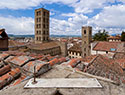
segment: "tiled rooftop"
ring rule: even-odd
[[[25,43],[12,40],[9,40],[9,47],[20,46],[26,45],[25,44]]]
[[[102,51],[116,52],[123,52],[124,46],[125,43],[123,42],[98,42],[94,48],[93,49],[93,50]]]
[[[55,42],[51,41],[53,42],[44,43],[40,44],[37,44],[31,43],[28,47],[31,49],[41,50],[48,49],[55,47],[59,47],[59,45]]]
[[[108,39],[121,39],[121,37],[119,36],[112,36],[108,37]]]
[[[108,57],[100,55],[94,55],[83,58],[78,59],[80,58],[70,59],[69,61],[69,58],[57,56],[44,55],[31,53],[26,53],[15,51],[9,51],[7,52],[3,52],[0,56],[1,61],[0,62],[0,87],[1,89],[6,86],[7,87],[16,85],[20,83],[25,80],[29,79],[33,77],[34,70],[34,66],[36,66],[36,75],[38,76],[52,69],[53,69],[54,66],[59,65],[64,65],[69,66],[76,69],[76,70],[98,76],[104,77],[115,81],[120,84],[125,82],[125,73],[123,69],[124,69],[124,59],[119,59],[115,58],[113,59],[109,59]],[[10,80],[12,81],[9,81]]]
[[[81,45],[79,44],[74,44],[71,48],[70,47],[68,51],[76,52],[80,52],[81,54],[82,50]]]
[[[48,71],[49,70],[50,70],[53,65],[62,63],[68,60],[64,57],[55,56],[45,55],[36,54],[26,53],[15,51],[8,51],[6,52],[2,52],[4,53],[0,54],[0,60],[1,58],[0,63],[0,89],[1,89],[7,85],[9,86],[7,87],[11,86],[16,85],[22,82],[26,77],[27,80],[27,77],[33,77],[34,70],[34,66],[36,66],[36,75],[38,76]]]
[[[84,68],[80,69],[82,68],[78,66],[76,68],[84,72],[86,72],[94,75],[108,78],[115,81],[120,82],[122,81],[124,84],[124,80],[121,80],[125,78],[125,75],[123,69],[125,63],[124,62],[125,59],[118,59],[120,60],[114,59],[115,60],[111,59],[110,59],[106,57],[101,55],[96,55],[98,56],[94,56],[86,57],[87,58],[80,60],[84,63],[81,63],[81,66],[85,65]],[[87,65],[85,64],[88,63]]]

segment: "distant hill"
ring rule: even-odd
[[[79,35],[49,35],[52,37],[82,37]]]
[[[34,38],[34,35],[18,35],[8,34],[9,37],[19,37],[17,38],[24,37],[30,37]]]
[[[82,37],[79,35],[50,35],[50,37]],[[18,35],[8,34],[9,37],[19,37],[17,38],[24,37],[30,37],[34,38],[34,35]]]
[[[50,37],[81,37],[81,35],[50,35]],[[34,35],[18,35],[8,34],[9,37],[19,37],[17,38],[24,37],[30,37],[34,38]],[[116,34],[112,34],[112,36],[116,36]]]

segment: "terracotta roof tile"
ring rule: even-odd
[[[49,49],[55,47],[59,47],[59,45],[55,42],[50,42],[46,43],[36,44],[33,43],[28,46],[30,49],[34,49],[39,50]]]
[[[26,77],[27,76],[21,76],[20,78],[15,81],[12,85],[13,86],[20,84]]]
[[[76,58],[73,59],[72,58],[68,64],[69,65],[74,68],[75,67],[80,63],[80,59]]]
[[[25,45],[25,43],[12,40],[9,40],[9,46],[21,46]]]
[[[105,51],[116,52],[118,48],[118,45],[122,43],[120,42],[98,42],[97,45],[92,49],[94,50],[101,51]],[[113,50],[114,51],[111,50],[112,48]]]
[[[35,71],[38,72],[38,71],[42,66],[42,65],[46,63],[46,62],[41,61],[37,60],[35,61],[31,61],[24,65],[23,68],[28,71],[32,73],[34,72],[34,67],[35,65],[37,70]]]
[[[38,54],[31,54],[28,56],[35,58],[33,59],[38,59],[43,58],[44,55]]]
[[[60,62],[59,61],[57,58],[55,58],[47,63],[51,64],[49,65],[52,66],[56,64]]]
[[[62,63],[67,61],[66,57],[61,57],[63,58],[59,58],[59,62]]]
[[[9,74],[10,75],[14,77],[17,73],[20,73],[20,69],[19,68],[15,68],[15,69],[10,71]]]
[[[23,66],[23,65],[34,58],[27,56],[15,56],[14,58],[9,61],[10,62],[19,66]]]
[[[84,58],[80,58],[81,61],[84,62],[89,63],[98,56],[96,55],[90,55],[92,56],[88,56]]]
[[[26,53],[17,51],[5,51],[4,53],[11,55],[19,56],[24,55],[26,55]]]
[[[120,81],[119,78],[125,76],[123,70],[119,64],[117,63],[115,63],[115,61],[111,59],[110,59],[107,57],[101,55],[97,55],[99,56],[91,63],[85,67],[83,71],[86,72],[90,73],[91,74],[99,76],[106,77],[119,82]]]
[[[124,70],[125,68],[125,59],[115,59],[114,61],[120,65]]]
[[[61,63],[66,61],[68,60],[64,57],[54,56],[54,57],[49,55],[45,55],[45,56],[40,54],[36,54],[24,53],[16,51],[10,51],[6,52],[5,51],[2,55],[1,53],[1,58],[3,58],[9,55],[10,56],[6,58],[3,62],[6,62],[12,66],[12,68],[7,69],[6,66],[3,66],[6,64],[3,64],[3,65],[0,69],[0,71],[2,75],[0,78],[0,89],[4,87],[6,85],[11,83],[11,81],[15,81],[13,80],[16,79],[16,76],[19,76],[20,72],[22,74],[29,75],[33,75],[34,71],[34,64],[36,67],[36,71],[37,75],[43,74],[44,73],[51,69],[51,66],[56,65],[54,64]],[[19,84],[26,76],[25,77],[21,77],[14,82],[14,84],[10,85],[10,86]],[[21,72],[19,68],[13,69],[14,68],[16,67],[14,66],[18,66],[16,65],[20,66],[21,69],[22,67]],[[44,61],[39,61],[42,60],[47,60],[46,62]],[[7,71],[5,70],[9,70],[8,71],[4,73],[4,71]],[[23,73],[22,71],[23,69]],[[8,81],[9,79],[10,81]],[[3,63],[0,63],[1,64]],[[9,71],[11,72],[8,72]]]
[[[9,56],[10,55],[6,53],[2,53],[1,55],[0,53],[0,60],[5,58]]]
[[[6,74],[0,77],[0,89],[1,89],[5,86],[9,84],[14,80],[19,77],[20,73],[20,72],[19,68],[16,68],[12,70]]]
[[[82,50],[81,45],[79,44],[74,44],[71,48],[70,47],[68,51],[76,52],[80,52],[81,54]]]
[[[107,38],[110,39],[119,39],[120,41],[121,37],[119,36],[111,36]]]
[[[11,69],[10,65],[7,65],[1,68],[0,69],[0,76],[6,73],[11,70]]]

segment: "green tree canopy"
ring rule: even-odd
[[[102,33],[100,29],[98,32],[99,33],[96,33],[93,37],[94,40],[97,41],[106,41],[108,36],[108,31],[107,33],[104,29]]]
[[[125,41],[125,32],[123,30],[121,36],[121,41]]]

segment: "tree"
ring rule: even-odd
[[[107,33],[104,29],[102,33],[100,29],[98,32],[99,33],[96,33],[93,37],[94,40],[97,41],[106,41],[108,36],[108,31]]]
[[[123,30],[121,36],[121,41],[125,41],[125,32]]]

